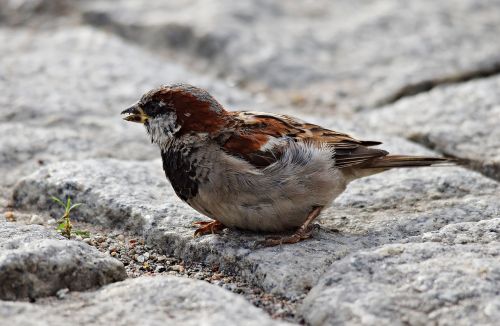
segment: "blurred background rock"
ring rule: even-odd
[[[127,0],[4,0],[0,15],[2,23],[13,26],[33,25],[63,29],[72,24],[87,24],[113,33],[166,55],[173,60],[193,66],[196,70],[229,80],[243,88],[269,95],[281,104],[291,104],[329,113],[336,109],[348,111],[391,103],[402,97],[426,91],[437,85],[458,82],[473,78],[496,74],[500,68],[500,43],[497,38],[500,33],[500,2],[495,0],[402,1],[394,0],[341,0],[333,2],[325,0],[305,1],[214,1],[192,0],[147,1]]]

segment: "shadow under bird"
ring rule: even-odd
[[[205,90],[186,84],[172,84],[156,88],[143,95],[139,102],[122,112],[125,120],[144,124],[152,142],[160,147],[164,171],[177,195],[194,209],[210,218],[211,222],[197,222],[198,228],[195,235],[221,232],[225,227],[264,232],[278,232],[294,230],[293,234],[287,236],[268,238],[265,243],[270,246],[285,243],[295,243],[311,236],[313,220],[340,195],[353,180],[394,168],[420,167],[449,162],[446,158],[398,155],[391,155],[385,150],[373,148],[381,142],[357,140],[346,134],[326,129],[290,116],[269,113],[245,111],[227,111]]]

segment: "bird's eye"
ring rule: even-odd
[[[154,117],[160,114],[165,113],[166,113],[167,106],[161,101],[151,100],[153,101],[149,101],[143,105],[143,109],[146,114],[151,117]]]

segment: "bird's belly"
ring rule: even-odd
[[[272,176],[259,182],[259,177],[252,181],[252,186],[249,190],[242,186],[231,187],[231,182],[220,186],[215,185],[200,187],[198,195],[189,201],[190,205],[200,212],[220,222],[229,227],[255,231],[276,232],[292,229],[302,225],[313,208],[319,206],[329,206],[334,199],[345,190],[346,183],[342,173],[338,170],[329,170],[328,174],[318,173],[309,178],[290,178],[286,180],[274,180]]]

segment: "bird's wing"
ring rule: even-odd
[[[386,151],[378,149],[368,148],[380,144],[380,142],[358,140],[346,134],[337,132],[284,115],[245,111],[231,113],[232,117],[221,143],[222,148],[230,154],[241,158],[258,168],[264,168],[279,160],[285,151],[290,141],[319,143],[331,145],[336,167],[343,168],[362,164],[375,158],[387,155]]]

